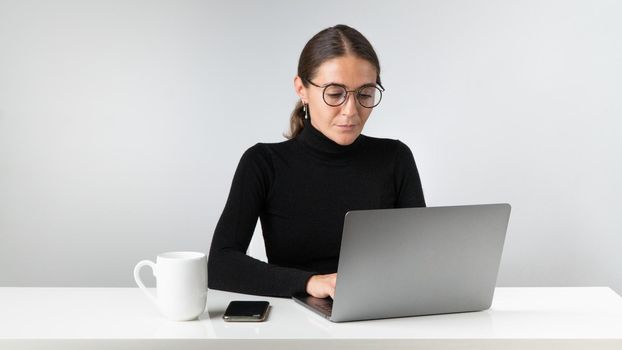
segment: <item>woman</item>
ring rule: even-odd
[[[373,109],[381,101],[382,91],[379,60],[370,43],[361,33],[345,25],[338,25],[319,32],[305,46],[300,56],[297,75],[294,80],[295,89],[300,99],[291,115],[289,140],[279,143],[258,143],[243,154],[235,174],[227,203],[215,230],[209,256],[208,271],[209,287],[242,293],[286,297],[302,292],[321,298],[334,296],[344,214],[350,210],[425,206],[419,175],[411,151],[401,141],[368,137],[360,134]],[[261,222],[268,264],[245,255],[258,218]]]

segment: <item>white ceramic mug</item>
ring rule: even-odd
[[[134,267],[134,277],[139,287],[167,318],[177,321],[194,320],[205,311],[207,292],[207,261],[205,253],[195,252],[168,252],[157,255],[156,264],[149,260],[142,260]],[[146,265],[151,267],[156,278],[156,296],[145,287],[139,275],[141,268]]]

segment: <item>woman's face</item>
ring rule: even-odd
[[[302,101],[309,105],[309,117],[312,125],[328,138],[340,145],[351,145],[361,133],[365,124],[373,109],[363,107],[357,102],[354,93],[348,93],[346,102],[339,106],[333,107],[326,104],[323,99],[323,89],[309,84],[306,88],[298,75],[295,79],[295,88]],[[376,84],[377,70],[370,62],[351,55],[330,59],[321,65],[314,76],[310,79],[315,85],[324,86],[331,83],[345,85],[348,91],[354,90],[364,85]]]

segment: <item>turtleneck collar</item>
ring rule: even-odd
[[[365,136],[361,134],[357,138],[352,144],[344,146],[338,144],[324,135],[311,124],[310,120],[306,119],[304,121],[304,127],[300,134],[295,138],[298,140],[305,146],[318,155],[333,158],[340,158],[352,154],[361,148],[361,146],[364,142]]]

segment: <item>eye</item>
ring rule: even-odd
[[[369,86],[362,88],[358,93],[359,98],[374,98],[376,94],[376,88],[372,86]]]
[[[329,85],[325,90],[326,95],[333,96],[340,96],[344,94],[345,93],[344,89],[340,86],[336,85]]]

